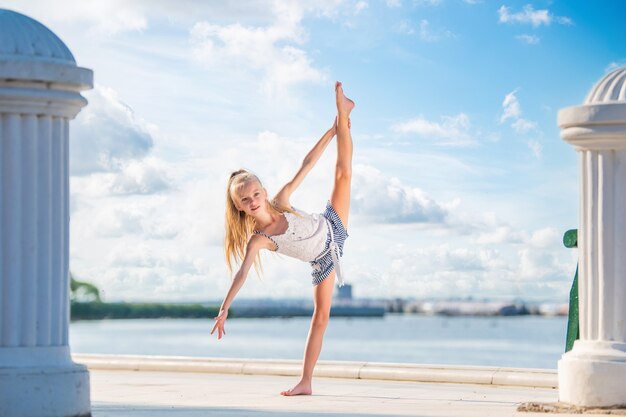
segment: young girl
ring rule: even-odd
[[[352,148],[349,116],[355,103],[344,95],[341,83],[337,82],[335,86],[337,113],[334,125],[326,132],[306,156],[294,178],[283,186],[276,196],[269,202],[267,193],[256,176],[242,169],[231,174],[227,190],[225,254],[230,270],[233,258],[241,264],[233,279],[215,322],[211,335],[217,328],[219,340],[225,333],[224,325],[233,300],[245,281],[249,270],[253,264],[258,266],[260,250],[265,249],[278,252],[309,262],[312,266],[314,311],[306,345],[301,379],[291,390],[283,391],[281,395],[310,395],[312,391],[312,374],[321,350],[323,338],[328,323],[335,277],[343,284],[339,261],[347,234],[351,182]],[[324,214],[307,214],[293,208],[290,202],[290,197],[319,159],[329,142],[337,135],[337,158],[333,190]]]

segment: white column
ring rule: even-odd
[[[79,93],[90,81],[91,71],[74,67],[82,71],[80,83],[71,84],[66,80],[61,83],[3,79],[0,64],[0,416],[23,417],[90,416],[89,374],[85,366],[72,363],[68,341],[69,313],[69,122],[87,102]]]
[[[576,148],[580,158],[580,177],[579,274],[579,302],[580,340],[576,341],[572,350],[563,355],[558,365],[559,377],[559,401],[580,406],[603,407],[626,405],[626,122],[626,101],[618,97],[620,84],[613,81],[626,75],[626,70],[622,69],[621,75],[609,74],[610,82],[601,81],[591,94],[585,104],[561,110],[558,118],[562,138]],[[616,88],[618,92],[612,92],[610,88]]]

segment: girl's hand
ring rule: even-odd
[[[329,129],[333,136],[336,135],[338,122],[338,117],[336,117],[334,121],[333,126]],[[350,130],[351,126],[351,121],[349,117],[348,119],[348,127]]]
[[[215,331],[217,328],[218,332],[218,340],[222,338],[223,335],[225,335],[225,331],[224,327],[226,319],[228,315],[228,309],[224,310],[222,309],[217,317],[215,317],[215,324],[211,332],[211,336]]]

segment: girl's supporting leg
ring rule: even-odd
[[[314,311],[309,332],[306,343],[304,358],[303,369],[301,379],[295,387],[290,390],[281,392],[281,394],[286,396],[301,395],[309,395],[313,392],[311,382],[315,365],[319,357],[321,351],[324,334],[328,324],[335,278],[335,271],[332,271],[321,283],[314,287]]]
[[[337,158],[334,185],[330,201],[343,223],[344,227],[348,228],[348,221],[350,201],[351,178],[352,172],[352,142],[349,117],[350,113],[354,107],[354,102],[344,95],[341,83],[336,82],[336,98],[338,114],[337,119]]]
[[[332,193],[330,202],[347,229],[350,200],[351,177],[352,171],[352,140],[350,132],[350,125],[349,116],[354,106],[354,102],[344,96],[341,83],[337,82],[336,87],[336,95],[338,115],[337,120],[337,158],[334,187]],[[281,392],[282,395],[310,395],[312,391],[311,382],[314,368],[321,351],[324,334],[328,324],[335,279],[335,270],[330,275],[314,288],[314,312],[305,349],[302,377],[298,384],[290,390]]]

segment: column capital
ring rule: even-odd
[[[557,122],[561,130],[561,138],[579,150],[609,150],[626,149],[626,101],[588,104],[566,108],[559,111]]]

